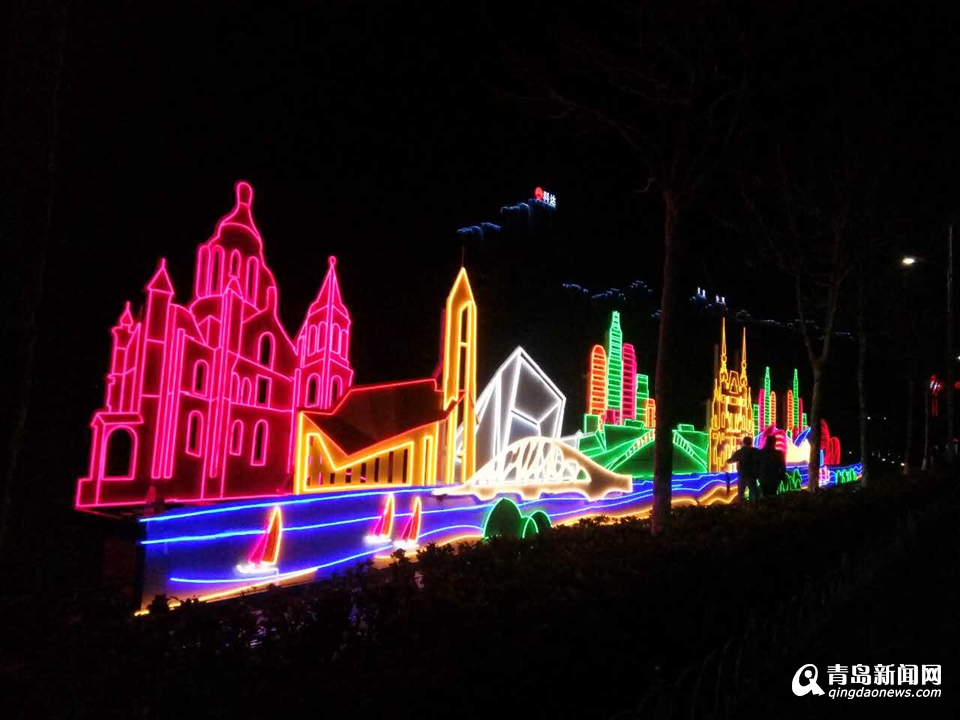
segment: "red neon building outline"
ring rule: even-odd
[[[197,249],[192,298],[185,304],[177,304],[164,259],[145,287],[146,302],[139,312],[126,303],[112,332],[112,350],[103,407],[92,416],[89,472],[77,482],[76,505],[81,508],[137,506],[154,497],[165,502],[191,502],[264,496],[284,492],[293,471],[297,411],[302,408],[326,409],[353,384],[354,373],[349,361],[350,315],[342,299],[333,257],[329,258],[326,275],[294,341],[279,320],[277,283],[264,258],[262,238],[252,216],[253,189],[243,180],[235,185],[235,203],[231,211],[220,219],[212,236]],[[122,428],[131,435],[131,471],[124,477],[106,476],[113,434]],[[256,427],[263,427],[263,454],[255,456]],[[324,340],[309,348],[307,340],[325,334]],[[196,445],[187,450],[192,428],[196,433]],[[313,381],[312,395],[308,397],[308,379]]]

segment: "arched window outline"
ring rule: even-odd
[[[198,296],[204,296],[208,294],[209,278],[207,274],[208,255],[208,251],[205,246],[201,246],[198,253],[198,260],[195,291]]]
[[[257,376],[256,383],[256,397],[255,399],[256,405],[263,406],[269,406],[271,399],[271,392],[272,384],[269,378],[262,376]]]
[[[458,390],[465,391],[468,380],[468,366],[470,362],[469,351],[469,345],[470,337],[469,332],[473,316],[473,307],[470,303],[462,307],[459,314],[458,323],[459,336],[457,365],[458,377],[457,384]]]
[[[274,349],[275,345],[273,336],[270,332],[265,332],[259,337],[257,348],[257,359],[260,364],[265,367],[272,368],[274,359]]]
[[[340,335],[340,330],[338,326],[332,324],[331,329],[331,351],[336,355],[340,355],[341,340]]]
[[[319,375],[315,374],[311,374],[308,379],[306,389],[306,405],[310,407],[316,407],[319,403]]]
[[[340,398],[343,392],[343,382],[339,376],[335,376],[331,379],[330,390],[330,406],[333,407]]]
[[[326,345],[326,341],[327,325],[326,321],[321,321],[319,324],[319,329],[317,342],[317,346],[316,350],[319,351],[325,349]]]
[[[349,333],[348,327],[341,330],[341,344],[339,353],[339,357],[346,358],[348,353]]]
[[[210,278],[210,282],[208,283],[209,291],[212,295],[220,292],[222,279],[223,251],[221,247],[216,247],[211,252],[212,256]]]
[[[230,397],[232,402],[237,403],[240,401],[240,381],[239,377],[236,373],[232,373],[231,384]]]
[[[317,346],[317,329],[315,325],[310,325],[307,332],[306,349],[306,353],[311,353],[316,352]]]
[[[254,428],[253,439],[251,450],[251,465],[258,466],[263,466],[266,462],[266,455],[268,426],[266,420],[258,420]]]
[[[229,266],[229,276],[239,278],[240,274],[241,260],[239,250],[235,249],[230,253]]]
[[[203,415],[198,411],[191,411],[188,416],[186,431],[186,438],[185,449],[187,454],[193,456],[197,457],[201,455],[203,428]]]
[[[104,438],[101,454],[101,475],[102,479],[126,480],[133,479],[135,472],[135,461],[137,445],[137,435],[129,426],[117,426],[110,429]],[[116,441],[112,439],[120,431],[128,438],[128,445],[122,449],[126,451],[128,457],[116,459]],[[125,472],[121,475],[112,471],[120,469],[122,465],[126,465]],[[126,462],[122,462],[125,458]]]
[[[258,289],[259,271],[258,260],[254,257],[250,257],[247,262],[246,273],[246,281],[245,286],[247,298],[251,303],[256,304],[256,297]]]
[[[207,391],[207,375],[208,365],[206,361],[201,359],[195,362],[193,372],[192,388],[195,393],[205,395]]]
[[[231,429],[230,442],[230,454],[236,456],[242,454],[243,422],[238,419],[233,422]]]
[[[241,403],[249,405],[251,404],[252,386],[251,378],[245,378],[242,380],[241,395]]]

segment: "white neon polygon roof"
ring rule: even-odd
[[[476,440],[477,445],[476,462],[478,468],[499,455],[513,442],[526,437],[560,438],[566,398],[554,383],[521,347],[517,347],[501,365],[478,397],[476,408],[477,419]],[[462,427],[457,436],[458,450],[462,442]]]

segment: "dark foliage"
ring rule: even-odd
[[[430,546],[422,550],[416,563],[400,555],[383,571],[365,565],[330,580],[213,604],[189,602],[170,612],[161,599],[147,616],[133,619],[109,598],[79,597],[59,606],[10,601],[0,612],[0,677],[23,717],[173,717],[202,712],[207,717],[269,717],[281,702],[286,713],[423,714],[442,706],[448,716],[557,716],[603,717],[636,704],[649,687],[666,678],[671,683],[685,667],[776,612],[784,599],[802,593],[806,584],[840,566],[844,555],[870,538],[893,533],[906,511],[935,501],[945,491],[930,480],[922,487],[907,481],[865,490],[850,484],[830,491],[791,493],[755,505],[681,508],[669,533],[652,537],[648,521],[597,519],[555,528],[530,540],[500,539],[455,548]],[[650,621],[669,616],[669,624]]]

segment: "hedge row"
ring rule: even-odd
[[[189,603],[176,610],[133,619],[98,598],[79,598],[51,615],[32,616],[11,606],[1,613],[5,650],[0,652],[0,676],[26,717],[170,717],[202,713],[207,717],[271,717],[280,712],[379,714],[392,717],[414,714],[478,717],[559,716],[604,717],[635,702],[657,678],[672,677],[687,664],[745,629],[750,619],[765,618],[813,577],[835,568],[843,552],[895,526],[905,509],[933,501],[946,490],[939,484],[910,482],[867,491],[853,485],[815,493],[792,493],[752,505],[677,508],[670,533],[653,538],[647,520],[585,521],[524,540],[495,539],[481,543],[421,549],[416,563],[401,557],[383,571],[363,566],[327,581],[211,604]]]

